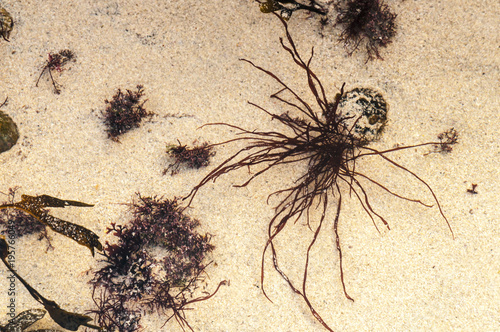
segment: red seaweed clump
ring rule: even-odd
[[[378,48],[385,47],[392,42],[392,38],[395,36],[396,30],[395,20],[397,15],[392,12],[391,8],[380,0],[348,0],[336,5],[338,13],[336,21],[336,24],[343,26],[343,31],[339,39],[344,42],[344,45],[350,56],[359,48],[361,42],[366,41],[366,47],[368,55],[368,60],[372,60],[376,58],[382,59]]]
[[[144,95],[144,89],[142,85],[137,85],[137,91],[132,91],[127,89],[125,93],[119,88],[111,101],[105,99],[105,103],[108,104],[107,108],[102,113],[102,115],[106,129],[109,138],[115,141],[118,141],[118,137],[134,128],[138,128],[143,118],[150,117],[155,114],[147,111],[143,106],[146,100],[142,101],[141,100]]]
[[[188,304],[210,298],[214,294],[203,297],[194,297],[193,293],[202,273],[207,265],[205,256],[215,248],[210,243],[210,234],[201,235],[195,231],[200,222],[184,214],[176,199],[166,199],[155,197],[144,197],[138,194],[138,200],[129,206],[134,218],[125,226],[112,223],[107,233],[112,233],[117,240],[114,244],[106,243],[104,250],[104,266],[96,271],[91,282],[94,287],[94,299],[97,309],[91,310],[100,326],[110,331],[135,331],[140,328],[141,311],[139,305],[146,305],[148,309],[160,313],[171,312],[167,321],[173,317],[183,326],[190,327],[184,315],[183,311]],[[95,292],[100,289],[99,295]]]
[[[206,143],[200,145],[196,145],[192,147],[188,147],[187,145],[182,145],[179,141],[179,145],[171,145],[167,146],[167,154],[174,158],[174,163],[170,165],[163,172],[164,176],[171,169],[171,175],[174,175],[178,173],[181,165],[185,165],[188,168],[193,169],[197,169],[208,166],[210,163],[210,158],[215,155],[215,151],[213,151],[213,146],[211,146]]]
[[[40,74],[36,83],[37,88],[40,80],[44,73],[48,73],[54,88],[54,93],[59,95],[61,91],[61,87],[54,79],[52,73],[54,71],[61,72],[64,70],[64,66],[71,61],[75,61],[76,57],[73,51],[69,50],[68,48],[57,53],[48,53],[48,59],[45,63]]]

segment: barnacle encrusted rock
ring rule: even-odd
[[[386,124],[388,107],[387,103],[380,92],[369,88],[357,87],[344,93],[340,100],[339,107],[343,116],[352,118],[347,122],[354,126],[353,131],[361,140],[367,143],[371,142],[379,138]]]

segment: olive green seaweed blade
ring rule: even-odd
[[[103,251],[103,247],[99,240],[99,237],[93,232],[79,225],[59,219],[47,214],[41,216],[40,220],[54,231],[74,240],[78,243],[90,249],[93,257],[95,254],[94,248],[96,248],[100,251]]]
[[[50,207],[59,207],[63,208],[67,206],[88,207],[92,207],[93,205],[81,202],[70,200],[64,200],[47,195],[34,196],[26,195],[21,195],[21,201],[14,203],[0,205],[0,210],[11,208],[23,211],[31,215],[41,222],[49,227],[54,231],[65,236],[90,249],[92,256],[95,256],[95,248],[100,251],[102,251],[103,247],[99,240],[99,237],[93,232],[82,226],[51,216],[45,208]]]
[[[31,310],[26,310],[22,312],[13,318],[9,320],[8,324],[2,327],[0,327],[0,331],[11,332],[21,332],[25,330],[36,322],[44,317],[46,313],[46,311],[42,309],[29,309]]]
[[[93,207],[94,205],[76,201],[59,199],[48,195],[39,195],[41,196],[37,196],[41,203],[46,207],[64,207],[69,206],[88,207]]]

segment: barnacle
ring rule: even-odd
[[[381,93],[369,88],[355,88],[344,93],[340,99],[339,108],[346,117],[345,123],[353,127],[354,135],[363,142],[369,143],[379,138],[387,122],[387,116],[388,106]]]
[[[92,207],[93,205],[70,200],[63,200],[46,195],[35,196],[23,195],[22,194],[20,202],[0,205],[0,210],[10,208],[21,210],[31,215],[44,224],[48,226],[53,230],[72,239],[80,244],[89,248],[93,256],[95,252],[93,248],[97,248],[100,252],[103,249],[102,245],[99,241],[99,237],[93,232],[79,225],[62,220],[49,215],[45,208],[48,207],[61,207],[63,208],[67,206]]]
[[[13,20],[11,16],[4,8],[0,7],[0,35],[5,41],[9,41],[8,39],[13,28]]]

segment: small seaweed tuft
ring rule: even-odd
[[[194,145],[193,147],[189,147],[178,142],[178,145],[167,145],[167,153],[174,158],[174,163],[167,168],[163,171],[163,176],[171,169],[171,175],[177,174],[182,164],[186,165],[187,168],[196,169],[210,165],[210,158],[215,155],[215,151],[213,151],[213,146],[204,143],[200,145]]]
[[[389,6],[380,0],[347,0],[335,5],[338,12],[336,24],[344,26],[344,29],[340,36],[340,41],[344,42],[344,46],[350,56],[359,48],[359,46],[366,39],[366,47],[368,55],[368,60],[379,59],[383,59],[379,52],[379,47],[385,47],[392,42],[392,38],[395,36],[396,30],[395,20],[397,15],[392,12]]]
[[[459,136],[457,131],[453,128],[451,128],[441,133],[437,136],[440,142],[440,143],[435,145],[435,148],[440,151],[438,152],[445,153],[450,153],[453,149],[453,145],[457,144]]]
[[[459,136],[457,131],[453,127],[437,135],[439,142],[433,145],[433,150],[424,154],[424,155],[428,155],[432,153],[436,153],[447,154],[453,151],[453,145],[458,143]]]
[[[54,94],[60,94],[61,91],[60,86],[53,78],[52,71],[56,70],[56,71],[60,72],[64,70],[64,66],[71,61],[75,61],[76,57],[72,50],[66,49],[56,53],[48,53],[48,59],[45,64],[36,83],[36,87],[38,87],[38,83],[45,72],[48,72],[50,78],[54,89]]]
[[[103,289],[98,297],[95,293],[97,288],[94,288],[92,297],[95,304],[96,308],[88,311],[87,313],[95,315],[97,324],[103,329],[108,332],[116,331],[123,332],[131,332],[136,331],[141,327],[139,323],[141,318],[140,310],[132,308],[126,306],[127,299],[126,296],[115,296],[105,289]]]
[[[194,230],[199,226],[199,221],[185,215],[177,199],[166,199],[155,197],[144,197],[138,194],[137,200],[129,206],[134,218],[125,226],[112,223],[107,233],[112,233],[117,240],[115,244],[106,243],[104,250],[104,266],[95,271],[91,283],[94,287],[94,298],[97,308],[88,312],[96,315],[96,321],[110,331],[136,331],[141,317],[140,312],[134,309],[140,304],[146,304],[150,310],[162,314],[167,311],[171,313],[169,319],[175,317],[181,326],[189,326],[183,312],[188,304],[210,298],[197,298],[193,295],[201,274],[207,265],[205,261],[206,255],[214,249],[209,234],[201,235]],[[96,291],[100,288],[98,299]]]
[[[467,193],[472,194],[478,194],[477,190],[476,189],[478,185],[479,184],[476,184],[472,183],[471,186],[471,188],[466,190]]]
[[[148,100],[141,101],[144,95],[144,89],[142,85],[137,85],[137,91],[132,91],[127,89],[125,93],[119,88],[111,101],[105,99],[105,103],[109,105],[107,107],[102,113],[102,115],[108,136],[111,139],[118,142],[118,137],[134,128],[138,128],[143,118],[154,116],[154,113],[146,111],[143,104]]]

